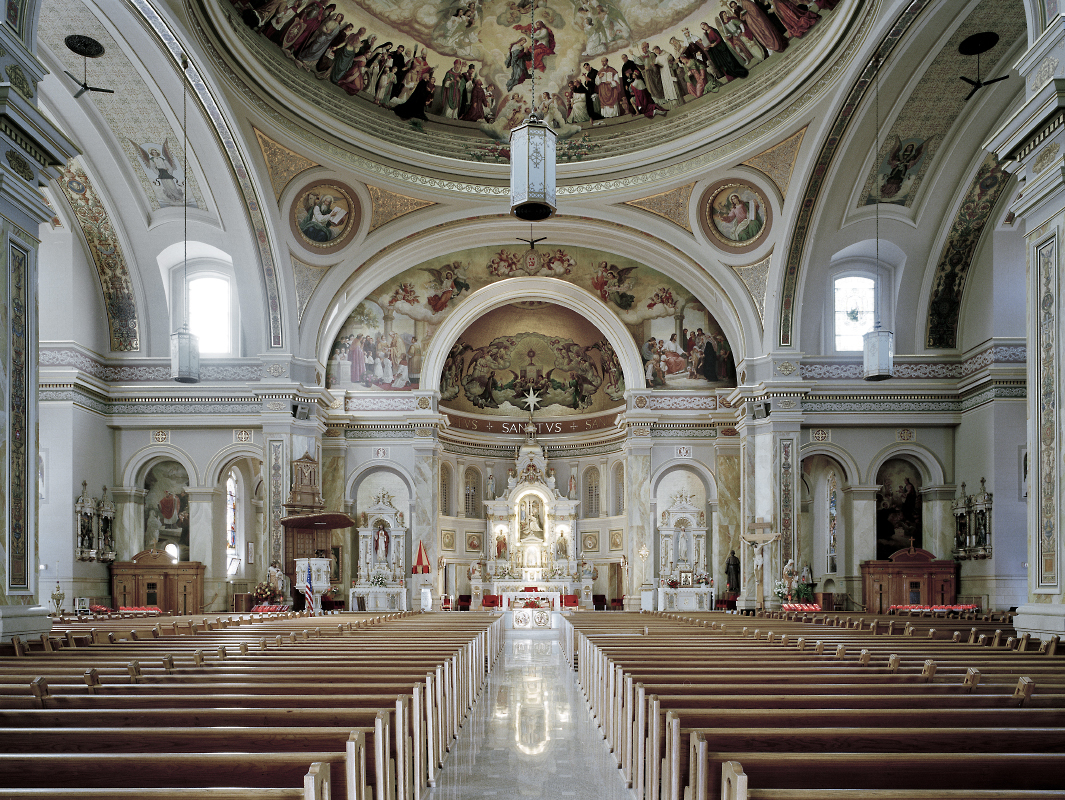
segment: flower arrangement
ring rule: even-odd
[[[381,571],[375,571],[370,577],[368,581],[369,586],[374,587],[384,587],[387,585],[387,581],[385,573]]]
[[[679,579],[671,578],[666,581],[666,584],[669,588],[674,589],[679,588],[680,584]]]
[[[252,598],[256,605],[268,605],[273,604],[281,599],[281,594],[274,585],[265,581],[257,584],[251,594]]]
[[[786,583],[782,580],[777,580],[774,585],[773,592],[776,597],[782,600],[788,597],[788,592]]]
[[[694,576],[694,584],[702,586],[712,586],[714,580],[705,572],[697,572]]]

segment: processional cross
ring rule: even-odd
[[[765,547],[780,538],[780,534],[772,533],[773,524],[762,517],[759,517],[748,525],[746,536],[741,534],[742,540],[753,547],[754,555],[754,574],[756,585],[756,605],[760,609],[764,606],[764,551]]]

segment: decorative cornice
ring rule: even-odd
[[[169,383],[172,379],[170,362],[159,359],[138,359],[138,363],[106,363],[76,349],[41,346],[39,353],[39,366],[44,367],[70,367],[96,379],[112,383]],[[219,364],[201,363],[200,372],[201,381],[224,381],[251,382],[261,380],[262,364],[257,361],[235,364]]]
[[[103,415],[117,416],[166,415],[177,417],[184,415],[240,415],[256,419],[261,411],[261,402],[254,398],[224,397],[203,397],[119,398],[110,400],[82,387],[68,384],[52,384],[42,383],[38,392],[38,402],[70,402]]]
[[[963,361],[909,362],[896,360],[894,370],[894,379],[964,379],[994,364],[1026,364],[1026,345],[1013,346],[993,346],[971,356]],[[804,359],[800,365],[800,376],[807,380],[862,380],[862,365],[860,361],[850,361],[846,362],[811,360]]]

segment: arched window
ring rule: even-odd
[[[443,516],[450,516],[451,511],[450,506],[451,482],[451,470],[450,465],[446,463],[441,463],[440,484],[439,513]]]
[[[614,515],[618,516],[623,514],[625,509],[625,494],[624,467],[623,463],[618,462],[614,468],[614,484],[613,488],[614,496]]]
[[[598,468],[594,467],[589,467],[584,474],[585,490],[585,518],[598,518],[600,515],[600,476]]]
[[[833,282],[835,351],[861,351],[863,347],[863,335],[874,328],[875,319],[876,281],[868,277],[851,275],[837,278]]]
[[[231,286],[228,278],[209,274],[203,274],[189,278],[188,288],[189,304],[189,329],[197,337],[201,355],[229,355],[233,352],[232,333]]]
[[[466,468],[464,479],[464,504],[465,516],[468,518],[480,518],[482,502],[481,493],[481,484],[480,473],[472,467]]]
[[[833,574],[837,572],[836,558],[838,510],[837,495],[837,474],[833,471],[828,474],[827,489],[827,521],[826,552],[827,558],[826,573]]]
[[[227,574],[231,576],[237,574],[241,561],[240,552],[241,530],[240,532],[241,522],[239,510],[240,502],[240,487],[238,471],[234,468],[229,470],[226,481],[226,516]]]
[[[187,298],[189,330],[197,337],[201,356],[210,357],[240,356],[239,316],[233,259],[225,252],[199,241],[179,241],[164,249],[156,258],[167,289],[171,315],[171,331],[180,330],[185,320],[185,306]]]

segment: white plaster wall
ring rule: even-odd
[[[39,251],[39,338],[41,343],[74,341],[102,355],[110,355],[110,344],[100,282],[96,268],[85,252],[81,239],[67,226],[55,229],[43,224],[41,230],[42,239]],[[61,308],[63,313],[54,313]]]

